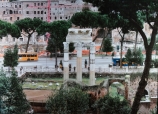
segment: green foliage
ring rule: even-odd
[[[152,114],[157,114],[157,107],[156,105],[155,109],[154,109],[150,111],[151,113]]]
[[[0,76],[0,92],[1,90],[0,95],[1,107],[0,107],[3,112],[0,113],[3,114],[25,114],[26,112],[30,107],[29,103],[26,99],[26,97],[24,93],[23,94],[23,90],[21,84],[20,85],[18,78],[17,80],[16,73],[14,72],[12,72],[12,76],[10,77],[6,77],[4,73],[1,73]]]
[[[85,11],[75,13],[71,18],[71,22],[77,26],[80,26],[81,28],[84,27],[82,28],[90,27],[91,28],[98,27],[98,22],[99,16],[98,18],[99,14],[98,13],[86,10],[83,10]]]
[[[63,20],[59,21],[55,21],[50,23],[46,23],[46,22],[40,25],[38,29],[37,30],[38,33],[41,34],[45,34],[46,32],[50,33],[50,38],[48,40],[47,51],[52,52],[50,53],[55,52],[56,56],[54,57],[56,57],[56,61],[55,66],[57,66],[57,53],[59,50],[62,54],[63,52],[63,47],[64,49],[63,42],[67,41],[66,40],[66,37],[68,33],[68,29],[71,27],[71,23],[70,21],[66,21]]]
[[[45,22],[41,24],[39,28],[38,27],[37,32],[41,35],[45,34],[46,32],[50,33],[50,38],[48,39],[48,43],[47,50],[50,52],[55,52],[55,50],[62,52],[63,52],[63,42],[67,41],[66,40],[66,37],[68,33],[68,29],[71,27],[71,23],[69,21],[65,21],[61,20],[63,21],[56,21],[49,23]]]
[[[107,95],[97,101],[95,103],[93,106],[94,108],[98,108],[100,112],[100,114],[129,114],[131,109],[130,110],[130,106],[129,104],[125,99],[122,101],[121,102],[119,97],[113,97],[115,98],[108,96],[110,95]]]
[[[12,67],[12,68],[18,65],[18,49],[17,45],[15,45],[13,51],[11,48],[7,49],[8,50],[4,53],[4,57],[3,64],[5,66]]]
[[[50,52],[51,53],[55,52],[55,46],[53,42],[53,39],[49,38],[48,40],[48,44],[46,48],[46,50]]]
[[[37,18],[32,18],[34,19],[29,18],[25,18],[20,20],[15,21],[15,23],[13,24],[17,25],[21,32],[27,34],[28,35],[28,39],[26,48],[25,52],[27,53],[28,48],[30,39],[33,33],[36,32],[39,27],[43,22],[43,21]]]
[[[8,77],[7,79],[4,73],[2,73],[2,70],[0,73],[1,73],[0,76],[0,92],[1,90],[0,95],[0,113],[2,114],[6,114],[7,110],[6,112],[7,108],[7,105],[3,99],[5,99],[2,97],[7,95],[7,91],[10,86],[8,83],[9,82]]]
[[[104,43],[102,51],[105,52],[109,52],[113,51],[113,47],[111,41],[110,42],[109,38],[106,38],[104,41]]]
[[[158,36],[157,34],[155,43],[153,49],[154,50],[156,50],[157,52],[156,54],[158,55],[158,40]]]
[[[128,49],[126,55],[125,54],[126,59],[126,63],[127,61],[129,65],[132,65],[132,62],[134,62],[134,64],[140,64],[140,66],[143,62],[144,58],[143,57],[142,50],[140,48],[138,49],[134,52],[134,50],[132,53],[131,49]]]
[[[69,46],[69,52],[73,52],[75,48],[74,45],[74,43],[70,43]]]
[[[1,38],[10,34],[12,37],[16,37],[16,38],[20,37],[20,31],[18,27],[14,24],[13,24],[3,21],[0,20],[0,38]]]
[[[158,59],[156,59],[152,61],[153,64],[155,68],[158,68]]]
[[[46,107],[49,111],[50,112],[54,114],[82,114],[80,113],[84,114],[89,107],[88,106],[89,99],[88,98],[88,94],[84,92],[77,88],[70,88],[68,89],[60,90],[54,95],[50,96],[46,104]]]
[[[126,60],[128,63],[129,64],[133,63],[131,62],[132,54],[130,47],[127,51],[126,55],[125,56]]]

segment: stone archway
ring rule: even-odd
[[[122,83],[120,84],[124,85],[125,89],[124,94],[125,97],[128,101],[129,94],[128,93],[130,92],[128,92],[130,88],[129,89],[130,83],[130,76],[128,75],[126,75],[125,78],[110,78],[109,77],[108,82],[107,89],[109,94],[109,88],[112,83],[117,82]]]
[[[86,46],[90,48],[90,74],[89,72],[90,76],[89,76],[90,78],[89,85],[95,85],[95,44],[96,43],[92,42],[92,38],[91,33],[92,33],[92,29],[77,29],[71,28],[68,30],[68,34],[66,38],[66,42],[63,42],[64,46],[64,60],[63,64],[64,70],[64,81],[68,80],[69,78],[69,66],[68,68],[69,64],[69,43],[74,43],[75,45],[75,46],[77,53],[77,66],[76,64],[77,75],[76,77],[77,81],[82,82],[82,47],[86,47]]]

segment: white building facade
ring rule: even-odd
[[[51,23],[52,22],[56,20],[67,20],[71,18],[74,13],[82,11],[83,7],[92,7],[88,4],[86,4],[81,1],[83,0],[18,0],[10,2],[8,1],[10,0],[0,0],[0,19],[9,22],[13,23],[14,21],[22,19],[27,17],[32,18],[39,18],[44,21],[48,21],[48,17]],[[97,11],[97,9],[95,8],[89,8],[95,11]]]

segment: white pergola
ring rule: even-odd
[[[69,43],[74,43],[74,45],[77,51],[77,66],[76,64],[77,75],[76,77],[77,81],[82,82],[82,47],[90,47],[90,70],[89,72],[90,76],[89,85],[95,85],[95,44],[96,43],[92,42],[92,38],[91,33],[92,33],[92,29],[77,29],[71,28],[68,30],[68,34],[66,38],[66,42],[63,42],[64,46],[64,60],[63,64],[64,70],[64,81],[68,80],[69,78]]]

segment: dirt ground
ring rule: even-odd
[[[52,92],[51,90],[24,90],[24,92],[28,101],[41,102],[45,102],[48,98],[49,94],[50,96]]]

